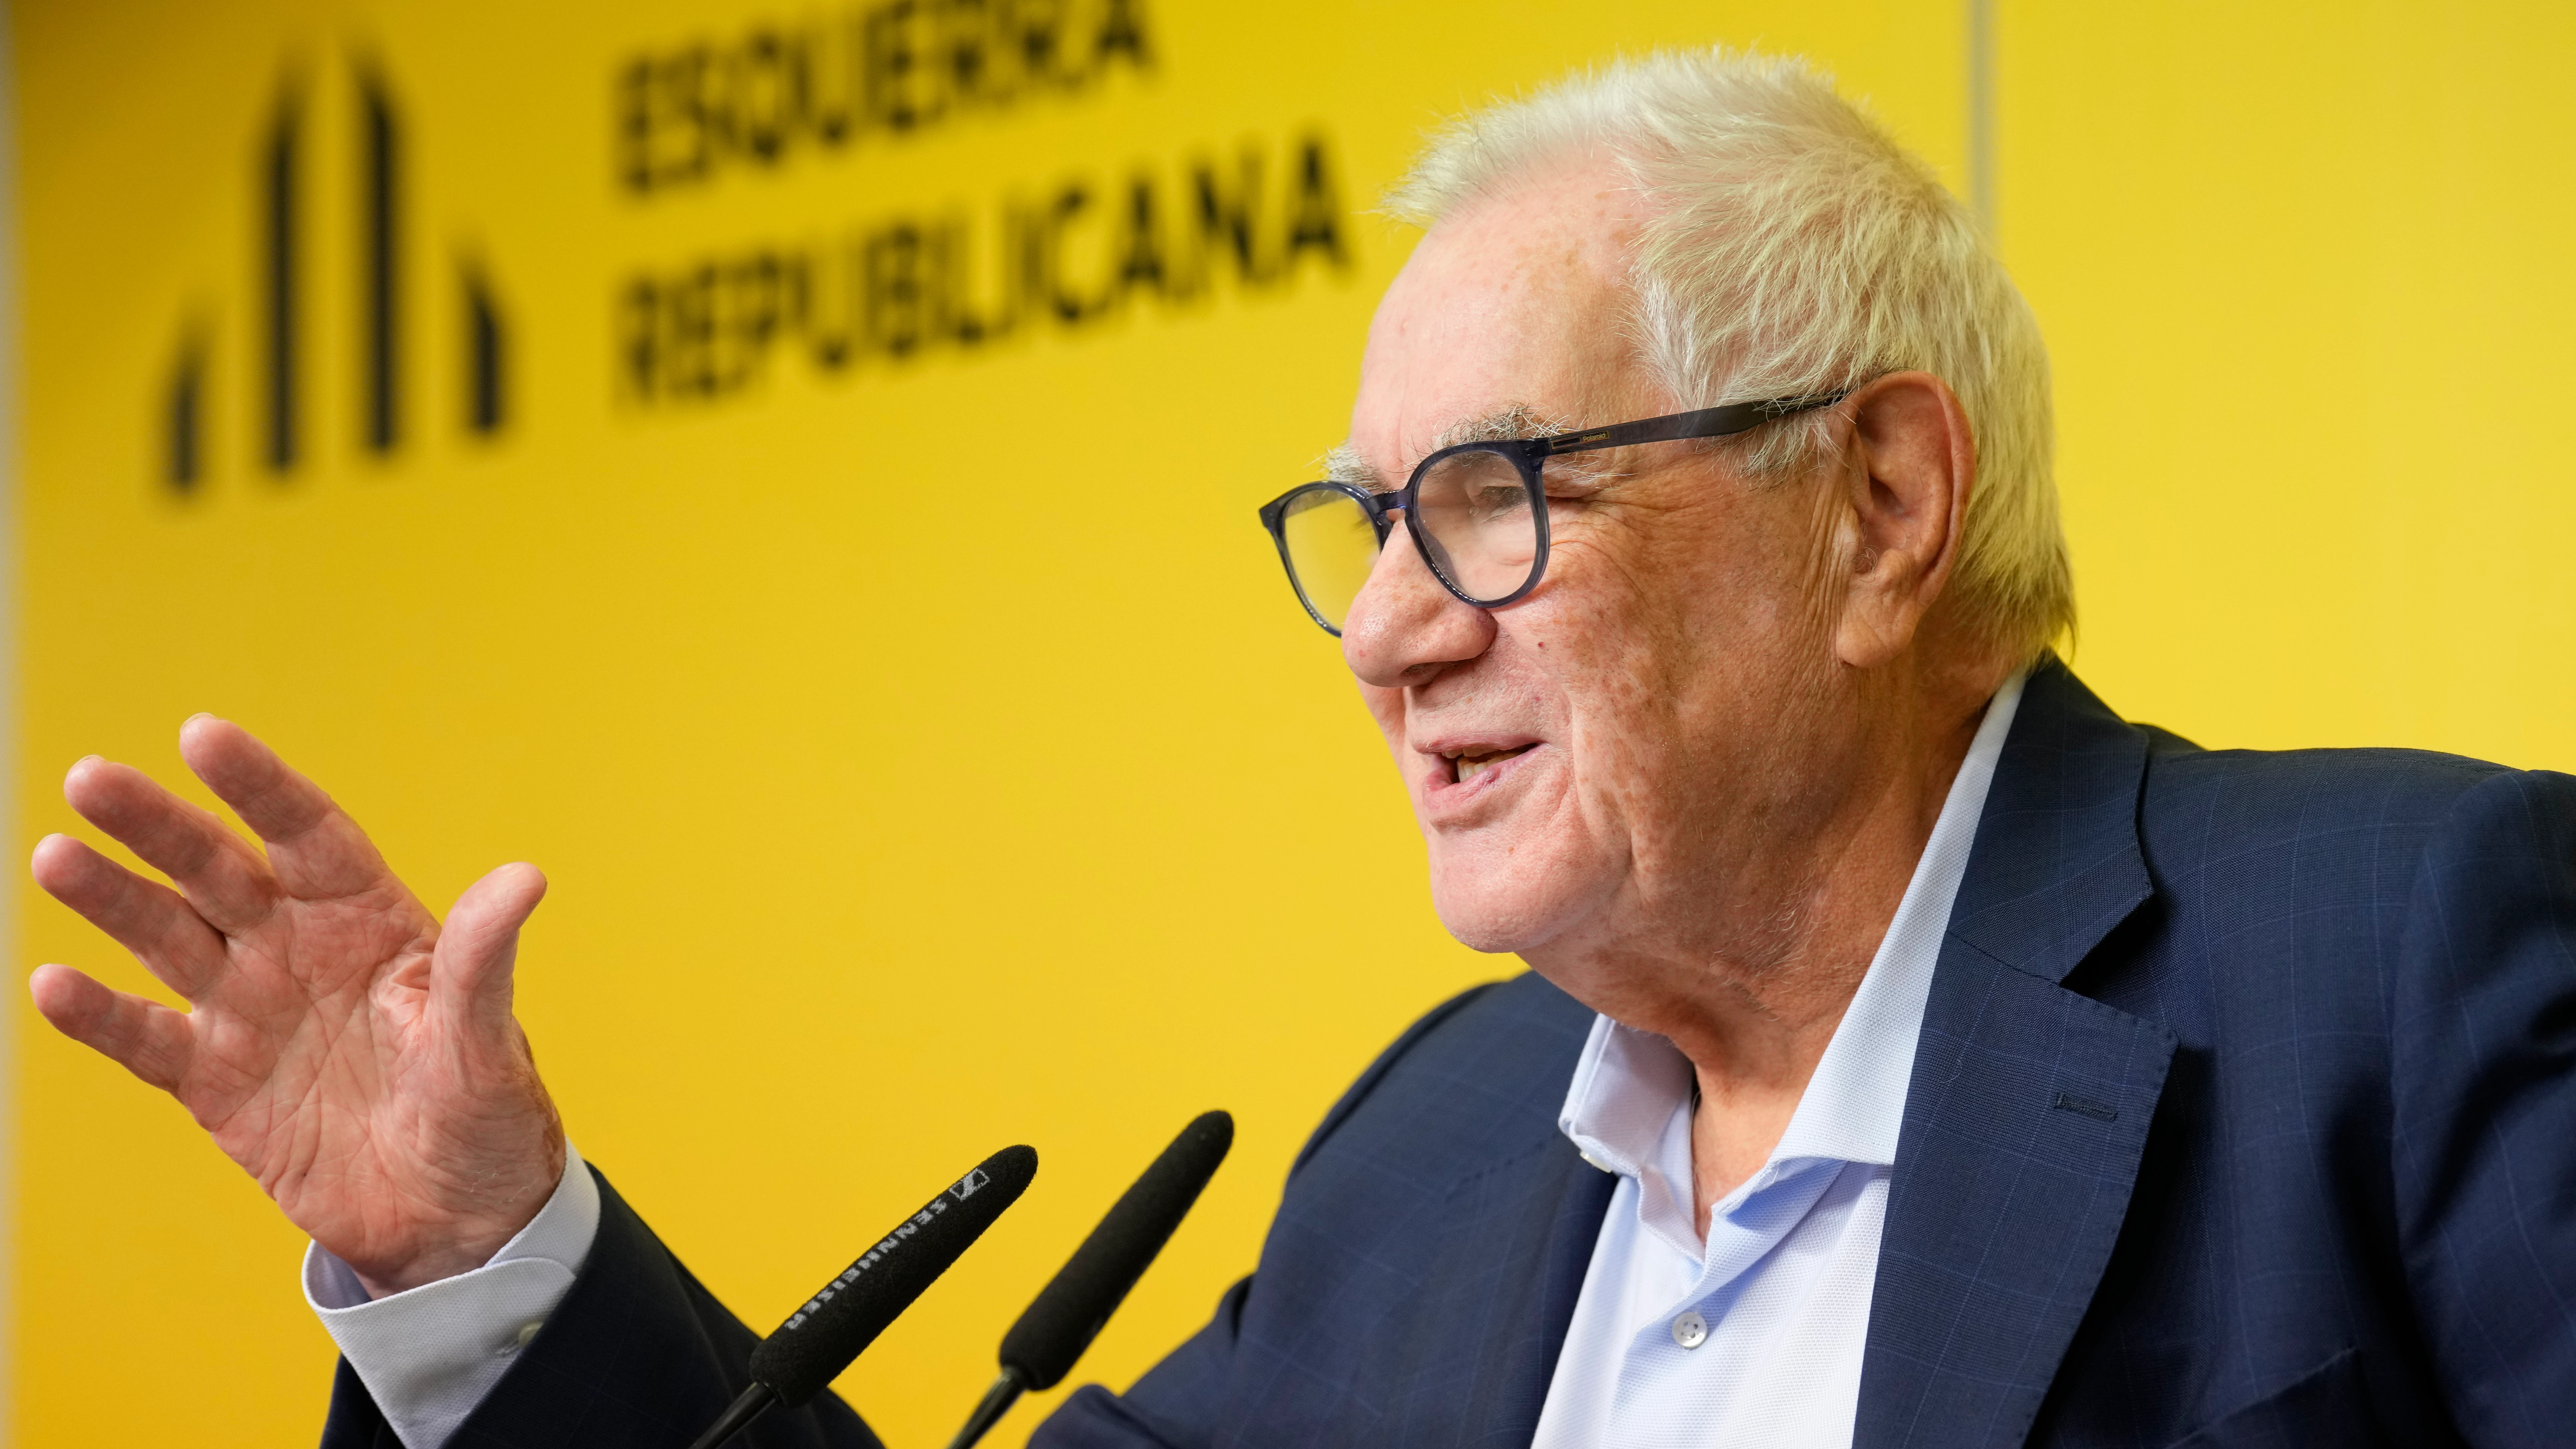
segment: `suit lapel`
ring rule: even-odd
[[[1443,1060],[1425,1078],[1407,1078],[1408,1091],[1445,1077],[1484,1098],[1494,1117],[1437,1142],[1391,1142],[1372,1150],[1447,1161],[1455,1169],[1401,1193],[1411,1206],[1389,1202],[1387,1210],[1417,1213],[1423,1226],[1371,1247],[1366,1274],[1406,1284],[1352,1327],[1360,1336],[1350,1391],[1330,1418],[1284,1426],[1273,1414],[1248,1441],[1416,1449],[1526,1449],[1531,1442],[1617,1179],[1587,1164],[1556,1126],[1556,1115],[1593,1014],[1551,985],[1528,976],[1498,988],[1472,1058]],[[1374,1179],[1365,1190],[1388,1193],[1387,1184]]]
[[[1531,1443],[1617,1179],[1584,1163],[1572,1144],[1559,1137],[1527,1161],[1459,1183],[1446,1210],[1462,1226],[1458,1237],[1442,1256],[1446,1266],[1434,1279],[1446,1301],[1429,1318],[1449,1330],[1415,1338],[1415,1343],[1447,1364],[1425,1364],[1417,1382],[1442,1386],[1407,1415],[1397,1415],[1386,1442],[1414,1449],[1437,1444],[1479,1449],[1521,1449]],[[1535,1275],[1513,1268],[1536,1261]]]
[[[1855,1449],[2020,1446],[2092,1295],[2119,1232],[2176,1040],[2166,1030],[2059,985],[2086,955],[2153,893],[2135,828],[2147,736],[2116,718],[2053,658],[2033,672],[1999,764],[1932,985],[1914,1063],[1887,1208],[1855,1425]]]

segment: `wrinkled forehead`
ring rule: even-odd
[[[1377,472],[1393,476],[1436,447],[1482,437],[1526,436],[1532,420],[1571,420],[1606,411],[1639,391],[1629,326],[1626,283],[1634,231],[1623,212],[1624,194],[1587,168],[1541,171],[1442,220],[1426,234],[1380,303],[1363,358],[1349,446]]]

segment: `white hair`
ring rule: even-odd
[[[2052,472],[2053,425],[2046,351],[2030,312],[1969,214],[1932,171],[1805,61],[1714,49],[1627,58],[1460,118],[1436,133],[1386,203],[1394,214],[1424,226],[1570,153],[1605,152],[1624,170],[1640,205],[1628,322],[1645,363],[1682,408],[1837,391],[1892,371],[1922,369],[1948,382],[1969,418],[1979,467],[1951,585],[1969,624],[1998,646],[2032,656],[2073,628],[2072,588]],[[1746,435],[1746,466],[1760,476],[1802,472],[1826,460],[1834,413],[1796,415]]]

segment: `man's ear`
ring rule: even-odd
[[[1975,444],[1963,409],[1951,389],[1931,373],[1909,371],[1885,375],[1854,391],[1844,404],[1855,421],[1845,469],[1847,519],[1855,534],[1835,648],[1841,660],[1856,668],[1874,668],[1903,654],[1945,586],[1958,552],[1975,472]]]

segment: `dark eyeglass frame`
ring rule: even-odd
[[[1496,454],[1513,462],[1528,494],[1537,541],[1529,574],[1516,590],[1495,599],[1478,599],[1467,592],[1439,562],[1440,549],[1415,540],[1417,554],[1450,594],[1473,607],[1496,610],[1525,597],[1544,577],[1551,539],[1541,470],[1548,459],[1569,454],[1655,442],[1733,436],[1772,421],[1837,403],[1849,394],[1847,390],[1730,404],[1544,437],[1463,443],[1435,451],[1417,464],[1403,489],[1377,494],[1352,484],[1327,480],[1303,484],[1260,507],[1259,518],[1272,539],[1298,599],[1313,620],[1335,638],[1341,635],[1307,596],[1291,556],[1285,523],[1297,498],[1319,491],[1337,493],[1355,500],[1370,519],[1382,550],[1400,510],[1410,519],[1422,480],[1436,464],[1459,454],[1482,451]]]

